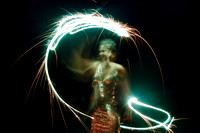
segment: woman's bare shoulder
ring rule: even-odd
[[[92,67],[95,68],[99,65],[99,61],[95,61],[92,63]]]
[[[127,74],[126,70],[122,65],[117,63],[113,63],[114,68],[118,71],[120,77],[125,77]]]
[[[89,69],[92,69],[90,70],[95,71],[99,63],[99,61],[93,61],[90,65]]]
[[[125,68],[120,64],[113,62],[112,63],[113,67],[119,71],[125,71]]]

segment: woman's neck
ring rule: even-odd
[[[109,61],[111,60],[102,60],[101,63],[102,67],[105,68],[110,67],[111,62]]]

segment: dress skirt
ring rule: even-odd
[[[107,110],[106,108],[102,107],[97,107],[94,112],[93,115],[94,119],[92,119],[91,126],[91,132],[89,133],[120,133],[120,119],[119,121],[120,117],[119,116],[115,111],[111,110]]]

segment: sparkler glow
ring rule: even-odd
[[[62,103],[66,106],[77,116],[75,112],[90,118],[95,119],[93,117],[76,109],[70,105],[65,101],[62,98],[57,92],[52,82],[49,74],[48,65],[49,55],[50,51],[55,50],[59,43],[62,38],[66,35],[74,34],[78,32],[86,29],[95,28],[103,28],[113,32],[117,34],[121,37],[123,37],[130,38],[134,43],[135,45],[135,42],[132,37],[136,36],[141,38],[141,36],[135,32],[138,30],[131,28],[126,25],[119,22],[116,22],[112,19],[103,17],[102,15],[97,12],[96,12],[92,14],[77,14],[69,16],[67,16],[60,21],[58,26],[53,37],[48,45],[45,58],[45,69],[47,80],[53,95],[54,96]],[[151,130],[156,128],[165,127],[168,131],[173,120],[168,112],[167,112],[163,110],[143,103],[136,100],[138,99],[134,98],[131,98],[128,102],[129,108],[131,109],[139,115],[149,120],[158,124],[157,126],[147,127],[142,128],[136,127],[130,127],[123,125],[119,126],[122,128],[132,130]],[[160,122],[151,118],[147,116],[146,116],[135,109],[132,105],[132,103],[146,107],[152,109],[165,113],[168,117],[166,121],[164,122]],[[149,44],[148,45],[154,54],[156,58],[155,54]],[[143,38],[142,39],[146,42]]]
[[[121,125],[120,127],[125,129],[136,130],[152,130],[158,128],[163,127],[167,130],[170,130],[170,127],[174,119],[174,117],[171,118],[170,114],[166,111],[162,109],[158,108],[152,106],[138,101],[137,98],[133,97],[128,101],[129,108],[135,112],[135,113],[148,120],[154,122],[158,124],[159,125],[148,127],[132,127]],[[158,121],[141,113],[132,106],[133,103],[137,105],[138,105],[152,109],[153,109],[166,114],[168,118],[163,122]]]
[[[77,15],[69,16],[65,18],[62,20],[61,21],[58,28],[57,27],[57,32],[50,43],[49,46],[50,49],[53,50],[56,48],[60,40],[64,35],[68,33],[70,34],[74,34],[85,29],[94,28],[102,28],[107,29],[119,35],[120,36],[129,37],[129,35],[127,31],[127,29],[123,28],[120,24],[115,22],[110,19],[107,19],[102,16],[97,15],[93,14],[84,15],[80,14]]]

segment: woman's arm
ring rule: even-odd
[[[122,89],[123,94],[123,98],[127,98],[130,93],[129,85],[130,85],[128,77],[128,74],[126,70],[123,66],[120,66],[118,70],[119,76],[119,80],[120,78],[119,83],[120,81],[120,86]]]
[[[75,79],[87,82],[93,74],[93,71],[94,73],[96,67],[97,61],[93,61],[92,63],[91,61],[89,65],[88,63],[88,67],[83,69],[82,67],[82,69],[80,68],[73,67],[69,65],[66,65],[66,67],[70,72],[71,70],[72,74],[73,78],[77,78]]]
[[[120,79],[119,81],[120,87],[122,90],[121,89],[122,94],[121,96],[122,108],[123,106],[122,111],[122,115],[121,117],[122,123],[126,121],[130,121],[131,119],[131,111],[128,106],[127,104],[127,100],[129,99],[127,99],[130,95],[130,85],[127,71],[126,70],[124,67],[122,67],[118,70]]]
[[[66,69],[70,71],[72,76],[74,77],[72,78],[75,78],[79,80],[83,80],[87,79],[87,78],[92,75],[90,75],[92,70],[96,67],[93,66],[95,65],[97,61],[95,60],[90,59],[90,58],[86,56],[84,56],[88,54],[87,52],[83,50],[84,48],[84,44],[78,44],[80,45],[76,48],[71,50],[70,55],[67,55],[67,60],[64,59],[62,60],[64,65],[66,68]]]

